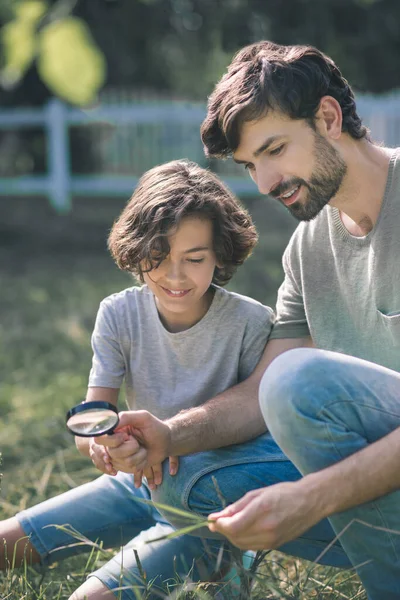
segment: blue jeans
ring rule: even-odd
[[[272,434],[286,454],[303,474],[317,471],[329,466],[377,441],[400,426],[400,374],[375,364],[341,354],[311,349],[296,349],[287,352],[275,359],[265,373],[260,386],[260,403],[264,418]],[[395,600],[400,598],[400,536],[384,529],[400,532],[400,490],[352,509],[332,516],[330,521],[352,563],[356,569],[371,600]],[[355,519],[382,529],[376,529],[354,522]],[[364,477],[368,482],[368,472]]]
[[[49,564],[91,549],[90,543],[79,544],[80,540],[72,533],[55,527],[55,525],[65,525],[70,532],[74,531],[91,542],[102,542],[103,548],[120,548],[119,552],[90,576],[96,576],[122,600],[136,600],[141,597],[157,600],[165,595],[166,585],[173,591],[180,580],[209,581],[214,578],[221,579],[220,573],[230,569],[232,547],[225,542],[198,538],[187,535],[150,544],[145,542],[171,533],[175,530],[155,508],[137,500],[150,500],[150,493],[145,484],[138,489],[133,486],[133,475],[119,473],[116,477],[105,475],[23,511],[16,515],[25,533],[30,536],[31,542],[40,555],[42,564]],[[146,584],[142,576],[144,570],[151,592],[146,595]],[[137,564],[134,549],[137,550],[141,567]],[[118,588],[125,588],[119,597]]]
[[[92,574],[117,594],[117,587],[126,587],[121,597],[125,600],[137,600],[136,592],[131,588],[143,589],[144,583],[132,549],[137,549],[140,562],[149,582],[153,580],[154,599],[159,598],[163,582],[169,581],[172,587],[178,578],[184,579],[188,574],[191,580],[209,581],[217,569],[228,569],[231,561],[232,547],[219,536],[215,536],[206,528],[196,536],[187,535],[147,545],[146,541],[173,531],[173,526],[168,521],[179,527],[188,523],[168,514],[164,517],[152,507],[136,500],[151,497],[148,488],[144,485],[138,490],[133,487],[133,476],[119,473],[117,477],[104,476],[19,513],[17,517],[26,534],[31,536],[31,542],[40,555],[43,563],[50,563],[87,550],[90,546],[76,545],[77,539],[52,525],[67,525],[92,541],[102,541],[104,548],[117,547],[122,548],[112,559]],[[298,479],[301,475],[267,433],[255,440],[239,445],[181,457],[178,474],[172,478],[168,473],[168,460],[164,465],[164,482],[153,495],[153,499],[205,515],[241,497],[246,491],[284,481]],[[284,546],[282,550],[314,561],[333,539],[335,534],[326,519],[299,539]],[[322,562],[341,567],[351,566],[338,541],[324,557]],[[213,475],[219,484],[214,486]]]

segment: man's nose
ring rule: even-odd
[[[259,167],[255,172],[253,178],[259,190],[262,195],[267,195],[271,193],[277,186],[281,182],[282,178],[280,174],[277,171],[263,167]]]

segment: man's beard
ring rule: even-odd
[[[308,182],[300,178],[294,178],[274,189],[271,195],[276,198],[296,186],[300,185],[308,192],[303,202],[299,201],[295,202],[291,205],[286,207],[297,220],[304,221],[309,221],[315,218],[320,212],[338,192],[340,188],[347,171],[347,166],[336,149],[317,132],[315,132],[315,142],[314,147],[315,163],[315,167],[312,175]]]

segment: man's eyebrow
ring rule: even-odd
[[[202,251],[209,250],[209,247],[207,246],[198,246],[184,251],[185,254],[190,253]]]
[[[256,158],[266,150],[278,139],[282,137],[281,135],[275,135],[267,138],[253,153],[253,157]],[[234,162],[238,164],[247,164],[249,161],[240,160],[233,157]]]

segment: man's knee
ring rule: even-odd
[[[259,396],[260,408],[268,428],[280,446],[283,439],[292,434],[294,426],[297,430],[301,427],[301,415],[306,411],[308,415],[320,410],[322,399],[320,391],[327,383],[327,378],[332,376],[332,358],[326,353],[320,350],[308,348],[297,348],[286,352],[277,357],[266,370],[260,383]]]

